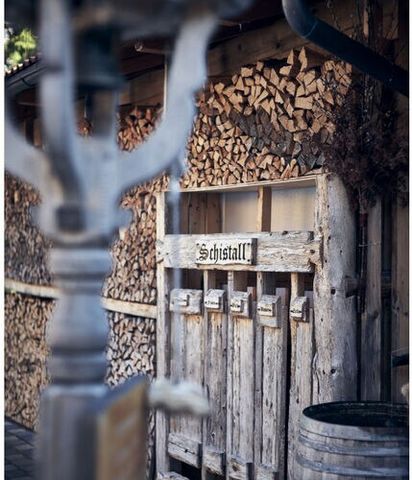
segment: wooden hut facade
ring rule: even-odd
[[[198,113],[187,149],[187,170],[181,179],[179,232],[174,231],[171,219],[177,213],[170,200],[169,179],[167,175],[125,193],[119,207],[132,213],[130,223],[119,229],[119,236],[112,247],[113,269],[103,285],[102,300],[111,328],[107,357],[107,382],[112,386],[137,373],[188,379],[202,385],[212,404],[209,418],[169,417],[159,411],[150,418],[149,475],[163,478],[292,479],[300,413],[308,405],[339,400],[384,400],[405,402],[401,390],[408,380],[408,366],[392,367],[393,360],[405,354],[408,346],[408,208],[401,179],[382,188],[372,174],[386,168],[389,176],[407,175],[402,158],[394,158],[385,165],[364,162],[367,157],[347,158],[356,132],[344,123],[358,115],[357,104],[365,105],[365,88],[373,88],[374,103],[389,104],[393,117],[390,134],[400,149],[406,135],[407,101],[401,95],[368,85],[361,73],[294,34],[283,17],[280,2],[261,0],[241,18],[222,22],[208,53],[209,79],[198,99]],[[40,197],[33,188],[6,174],[5,289],[5,415],[33,429],[37,424],[39,393],[48,381],[46,365],[46,328],[59,295],[46,262],[51,243],[41,235],[33,220]],[[154,130],[161,115],[167,46],[161,41],[136,42],[123,46],[121,63],[127,82],[120,102],[118,148],[129,150],[136,148]],[[407,20],[404,1],[386,0],[370,9],[346,1],[314,4],[317,14],[351,36],[362,35],[366,42],[379,17],[380,46],[399,64],[407,67]],[[19,119],[28,140],[42,147],[34,78],[42,60],[35,60],[7,74],[7,85],[14,93]],[[93,126],[87,121],[87,99],[78,99],[79,135],[93,135]],[[175,270],[181,270],[181,285],[175,285]]]

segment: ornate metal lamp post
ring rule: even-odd
[[[206,54],[208,42],[220,16],[236,13],[249,4],[249,0],[143,0],[95,1],[42,0],[40,6],[35,3],[40,21],[41,54],[44,70],[40,82],[42,128],[45,150],[40,151],[25,143],[10,122],[6,120],[6,167],[11,173],[32,184],[40,191],[43,200],[39,213],[38,224],[53,241],[50,265],[62,294],[48,331],[48,340],[51,351],[49,366],[51,385],[45,390],[41,403],[40,479],[78,480],[81,460],[78,450],[81,414],[92,399],[104,397],[107,392],[104,380],[106,368],[105,351],[108,329],[99,298],[102,280],[111,267],[108,248],[121,219],[117,210],[119,197],[127,188],[152,178],[171,167],[182,151],[191,129],[195,112],[194,95],[206,79]],[[115,116],[117,94],[121,87],[122,79],[116,67],[115,48],[121,38],[152,35],[171,35],[178,31],[168,83],[168,95],[164,118],[152,137],[134,153],[120,153],[116,145]],[[75,89],[81,86],[93,98],[92,113],[95,134],[87,139],[76,136],[74,105]]]

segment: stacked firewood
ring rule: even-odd
[[[48,270],[46,261],[49,249],[50,243],[33,223],[32,218],[32,209],[41,202],[38,192],[29,185],[20,181],[6,173],[5,178],[5,277],[35,284],[50,284],[51,276]]]
[[[148,108],[142,110],[136,107],[120,118],[120,128],[118,134],[118,143],[121,149],[128,151],[133,150],[138,145],[143,142],[148,135],[153,131],[157,117],[160,112],[160,109]]]
[[[284,65],[273,66],[273,62],[259,62],[255,65],[242,68],[226,82],[211,83],[199,99],[199,115],[196,120],[193,136],[188,148],[189,170],[182,182],[184,187],[198,187],[249,182],[253,181],[291,178],[306,174],[323,165],[325,159],[324,148],[331,143],[335,129],[334,110],[342,104],[351,84],[351,67],[343,63],[327,60],[318,53],[302,48],[299,52],[291,51]]]
[[[163,189],[165,180],[164,176],[160,178],[141,186],[132,189],[123,196],[120,207],[130,210],[133,217],[131,224],[125,229],[120,229],[119,238],[112,247],[111,252],[113,260],[113,266],[112,273],[107,277],[103,290],[103,295],[119,300],[152,304],[156,304],[156,261],[155,254],[156,218],[156,203],[155,192]],[[123,117],[118,135],[119,147],[124,150],[131,150],[137,146],[152,132],[156,118],[156,111],[148,108],[144,112],[134,108],[130,113]]]
[[[29,428],[36,428],[38,420],[38,409],[40,392],[48,382],[45,363],[48,351],[45,339],[46,324],[52,313],[54,302],[18,294],[6,294],[4,311],[5,325],[4,331],[5,345],[4,365],[5,383],[5,414]]]
[[[107,357],[109,365],[106,380],[109,385],[114,386],[137,374],[146,374],[151,380],[155,375],[155,343],[156,327],[155,320],[133,317],[128,315],[117,313],[109,313],[110,331],[109,345],[107,351]],[[150,414],[148,429],[148,473],[147,478],[151,478],[154,464],[154,441],[155,425],[153,413]]]

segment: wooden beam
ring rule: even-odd
[[[260,271],[283,272],[312,272],[314,268],[313,262],[319,262],[319,241],[313,238],[313,232],[272,232],[274,233],[232,234],[190,235],[166,235],[163,240],[158,239],[157,244],[158,261],[164,262],[165,268],[204,269],[210,269],[211,265],[202,265],[196,262],[196,242],[224,239],[233,240],[256,238],[257,243],[256,265],[239,264],[213,265],[214,269],[230,271]]]
[[[110,299],[112,298],[101,297],[102,305],[104,309],[118,313],[122,313],[133,316],[156,319],[157,317],[157,307],[153,305]],[[48,299],[58,299],[60,295],[59,289],[53,286],[29,284],[11,279],[5,279],[5,292],[14,293]]]
[[[382,205],[380,197],[374,206],[370,208],[368,212],[367,235],[367,244],[362,247],[367,249],[367,261],[365,310],[362,315],[361,366],[361,400],[366,400],[377,401],[381,400],[382,386],[382,305],[381,293],[382,257]]]

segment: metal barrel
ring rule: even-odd
[[[311,406],[302,411],[296,457],[293,461],[294,480],[380,479],[408,479],[408,455],[409,451],[408,432],[408,409],[406,405],[377,402],[336,402]]]

